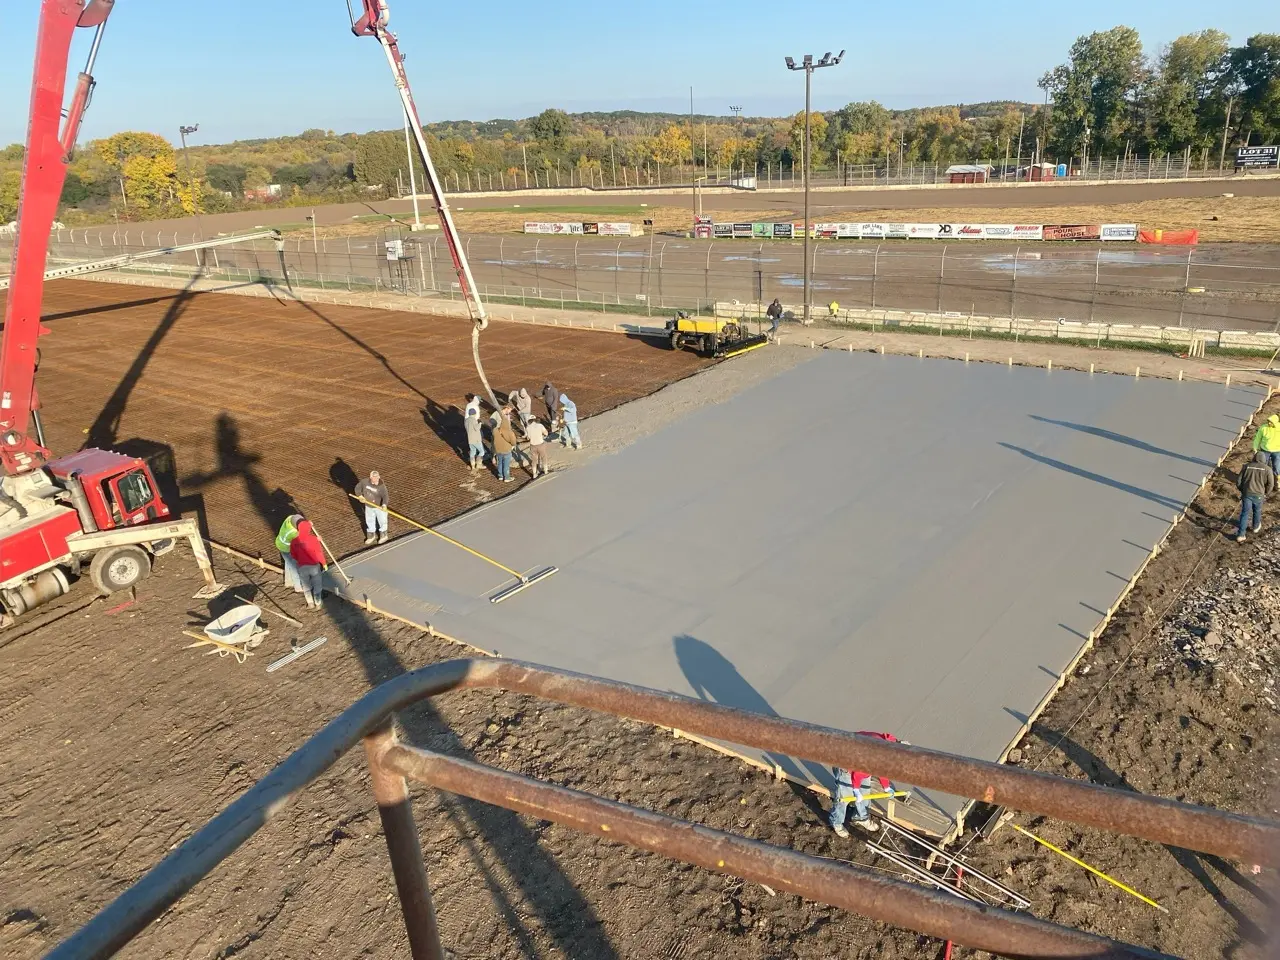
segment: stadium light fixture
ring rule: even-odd
[[[811,323],[811,265],[809,253],[810,233],[810,174],[811,134],[811,84],[813,71],[818,68],[834,66],[840,63],[845,53],[843,49],[834,59],[829,52],[825,53],[819,62],[815,62],[812,54],[805,54],[801,64],[797,65],[792,57],[784,57],[787,68],[792,71],[803,70],[805,74],[805,128],[803,158],[804,224],[804,265],[803,272],[804,294],[803,323],[807,325]]]

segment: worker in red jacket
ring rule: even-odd
[[[864,799],[864,792],[877,780],[884,793],[892,790],[891,780],[884,777],[874,777],[868,772],[856,770],[851,772],[843,768],[833,767],[836,784],[833,796],[833,804],[829,817],[829,824],[837,835],[848,838],[849,834],[845,827],[846,814],[851,800],[855,807],[854,823],[871,833],[879,829],[878,824],[870,818],[868,801]],[[893,734],[871,731],[856,731],[857,736],[871,737],[894,743],[901,742]]]
[[[309,520],[302,520],[297,526],[297,533],[290,545],[290,555],[298,567],[298,574],[302,584],[304,598],[309,609],[319,607],[322,596],[322,572],[328,568],[323,546]]]

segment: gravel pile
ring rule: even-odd
[[[1280,672],[1280,535],[1275,528],[1250,541],[1248,555],[1237,558],[1214,574],[1208,581],[1188,593],[1161,630],[1168,642],[1168,662],[1180,661],[1191,669],[1220,671],[1237,683],[1258,693],[1259,698],[1279,713],[1276,690],[1277,676]]]

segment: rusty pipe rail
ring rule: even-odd
[[[855,910],[869,917],[917,929],[926,921],[933,934],[966,943],[1007,931],[1001,947],[989,947],[1010,956],[1077,957],[1153,955],[1106,939],[982,906],[942,906],[941,895],[794,852],[774,848],[477,765],[412,750],[395,742],[388,727],[391,714],[413,702],[455,689],[499,688],[846,768],[870,769],[916,784],[1106,830],[1250,862],[1280,865],[1280,822],[1207,809],[920,748],[889,743],[790,720],[774,718],[639,687],[510,660],[451,660],[410,672],[370,690],[49,954],[49,960],[111,957],[270,819],[298,792],[364,738],[415,960],[441,957],[422,856],[403,777],[408,776],[511,809],[536,812],[517,802],[541,802],[535,815],[581,828],[601,811],[620,825],[614,838],[735,875],[770,878],[783,888]],[[611,833],[592,826],[595,835]]]

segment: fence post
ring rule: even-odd
[[[535,241],[535,248],[533,260],[535,273],[535,282],[539,290],[541,286],[540,281],[539,260],[540,238]]]
[[[621,268],[620,253],[622,241],[618,241],[615,252],[615,298],[620,305],[620,278]]]
[[[940,262],[940,270],[938,279],[937,298],[937,310],[940,315],[942,312],[943,287],[945,278],[945,260],[947,244],[943,244]]]
[[[1191,271],[1194,249],[1188,250],[1184,282],[1180,298],[1180,309],[1178,323],[1179,328],[1183,326],[1186,303],[1189,292]]]
[[[1100,261],[1101,247],[1096,251],[1095,264],[1095,276],[1090,306],[1089,321],[1092,325],[1094,321],[1094,317],[1100,279]]]
[[[871,291],[871,308],[873,311],[876,307],[876,285],[878,274],[878,258],[882,244],[877,244],[873,258],[873,273]]]
[[[714,241],[708,242],[706,261],[704,271],[704,294],[709,300],[711,297],[709,284],[710,272],[710,262],[712,249],[714,245]]]
[[[1011,300],[1010,317],[1012,322],[1016,316],[1016,288],[1018,265],[1020,250],[1020,245],[1015,248],[1011,289]]]

